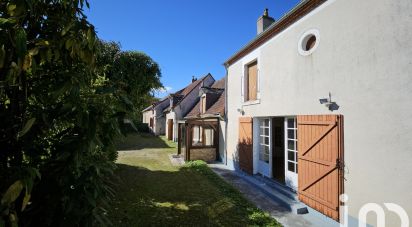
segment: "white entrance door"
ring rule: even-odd
[[[298,187],[298,177],[297,173],[298,173],[297,140],[297,125],[295,117],[289,117],[285,119],[285,181],[286,185],[296,191]]]
[[[272,164],[271,149],[271,121],[268,117],[267,119],[260,119],[259,122],[259,149],[258,147],[259,152],[258,167],[258,172],[263,175],[269,177],[271,177],[271,168],[270,168]]]

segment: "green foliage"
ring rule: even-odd
[[[133,120],[141,121],[142,116],[140,111],[155,101],[152,92],[154,90],[162,87],[160,80],[161,74],[159,65],[148,56],[142,52],[130,51],[121,51],[120,44],[113,42],[99,42],[99,53],[97,61],[99,68],[104,70],[100,74],[104,76],[108,81],[108,86],[121,101],[125,110],[131,110],[127,113],[126,117]],[[103,90],[107,91],[108,87],[104,87]]]
[[[117,192],[108,216],[112,222],[119,226],[282,226],[271,217],[246,200],[240,192],[217,175],[202,161],[190,162],[183,166],[173,166],[170,161],[169,155],[176,153],[175,145],[164,137],[158,137],[147,134],[129,135],[121,145],[127,150],[139,150],[139,152],[119,152],[118,167],[115,172],[120,180],[116,187]],[[145,142],[144,146],[135,141]]]
[[[184,167],[182,167],[183,170],[187,169],[188,170],[195,171],[204,176],[215,185],[220,188],[221,191],[227,196],[231,198],[238,207],[242,209],[247,211],[247,218],[248,216],[247,225],[250,226],[281,226],[275,219],[271,218],[269,214],[263,212],[248,202],[241,194],[241,193],[234,188],[229,184],[225,182],[210,169],[204,161],[196,160],[198,161],[191,161],[186,163]]]
[[[93,27],[87,20],[83,12],[83,6],[88,6],[87,0],[2,0],[0,4],[0,119],[0,183],[0,226],[86,226],[111,224],[103,214],[108,207],[108,202],[113,195],[112,184],[109,180],[115,168],[114,162],[117,157],[115,139],[120,136],[120,124],[125,116],[132,115],[136,107],[140,105],[138,97],[150,96],[150,90],[161,86],[159,81],[160,73],[157,64],[144,54],[131,55],[130,60],[139,68],[125,67],[114,69],[117,59],[121,59],[122,64],[128,64],[129,56],[124,57],[118,44],[103,45],[99,42]],[[123,76],[113,74],[114,70],[122,70]]]
[[[138,132],[143,133],[150,133],[150,129],[147,123],[136,122],[135,124],[138,130]]]

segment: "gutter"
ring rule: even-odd
[[[215,119],[217,118],[221,120],[226,120],[219,114],[203,114],[205,115],[195,116],[186,117],[183,119],[187,120],[200,119],[204,120],[209,119]]]
[[[294,13],[300,8],[307,3],[314,0],[302,0],[293,8],[285,14],[278,20],[273,23],[264,31],[258,35],[251,41],[245,45],[238,51],[227,60],[224,63],[225,67],[226,65],[228,66],[234,63],[229,63],[234,59],[240,54],[261,38],[266,35],[267,35],[267,33],[275,27],[284,22],[290,15]]]
[[[228,65],[224,64],[226,73],[225,78],[225,98],[224,113],[225,129],[224,150],[225,158],[224,163],[227,167],[227,136],[228,120],[227,122],[228,116],[227,112],[228,94]]]

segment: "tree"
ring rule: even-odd
[[[0,182],[0,225],[45,226],[65,225],[72,226],[88,226],[108,223],[104,214],[113,191],[110,186],[110,178],[115,168],[114,162],[117,154],[114,144],[116,138],[121,134],[119,124],[125,115],[132,114],[134,96],[146,95],[151,86],[138,85],[139,78],[119,77],[114,75],[113,65],[103,63],[112,60],[111,56],[121,55],[115,44],[106,53],[99,43],[93,27],[87,20],[82,8],[89,5],[86,0],[2,0],[0,4],[0,119]],[[154,89],[161,73],[153,68],[154,63],[141,58],[145,62],[139,64],[141,72],[133,71],[143,79],[139,82],[154,81],[151,85]],[[155,78],[143,77],[155,71]],[[135,93],[135,87],[142,87]]]
[[[153,95],[153,90],[158,89],[163,87],[160,81],[161,74],[159,65],[151,58],[142,52],[130,51],[121,51],[120,44],[113,42],[108,42],[100,41],[99,56],[97,61],[100,66],[99,68],[104,69],[103,73],[109,82],[109,86],[115,89],[115,94],[120,98],[124,100],[127,95],[128,99],[125,101],[130,104],[129,106],[130,110],[126,117],[140,121],[142,116],[140,111],[152,103],[156,99]]]

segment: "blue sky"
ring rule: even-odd
[[[227,59],[256,36],[256,21],[262,14],[265,8],[269,9],[270,16],[278,19],[300,1],[298,0],[165,0],[90,0],[90,10],[85,10],[90,22],[95,25],[99,37],[104,40],[120,42],[123,50],[134,50],[144,52],[153,58],[160,65],[162,72],[162,83],[170,93],[178,90],[190,83],[192,76],[200,77],[210,72],[216,80],[222,78],[225,74],[223,63]],[[166,93],[158,93],[157,96],[162,96]]]

